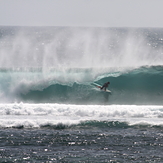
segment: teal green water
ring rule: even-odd
[[[62,71],[54,70],[50,72],[46,72],[46,76],[42,71],[32,70],[34,71],[20,71],[16,72],[15,70],[1,71],[0,76],[1,86],[2,98],[6,98],[10,101],[17,101],[37,103],[59,103],[82,104],[152,104],[161,105],[163,102],[163,89],[162,85],[163,81],[163,66],[152,66],[150,67],[142,67],[130,70],[126,70],[121,72],[108,72],[102,73],[102,69],[100,74],[94,75],[94,78],[91,77],[95,71],[94,69],[81,69],[80,71],[77,69],[72,69],[69,71],[64,72],[64,76],[68,78],[71,76],[79,75],[78,76],[82,75],[82,79],[78,82],[68,81],[60,79],[60,76],[63,76]],[[108,89],[112,91],[111,93],[104,92],[93,86],[92,83],[96,83],[102,85],[109,80],[111,83]]]

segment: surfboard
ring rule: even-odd
[[[107,92],[111,93],[111,91],[107,89],[106,90],[106,91],[105,90],[101,90],[101,88],[102,86],[98,84],[94,83],[92,83],[92,85],[100,89],[101,91]]]

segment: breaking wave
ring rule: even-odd
[[[130,70],[126,69],[122,71],[115,71],[108,69],[103,70],[91,69],[74,69],[63,71],[54,70],[46,74],[46,79],[42,71],[37,70],[29,71],[15,71],[17,70],[2,71],[0,72],[1,78],[1,99],[7,99],[8,101],[17,102],[46,103],[61,103],[84,104],[157,104],[155,105],[163,104],[163,89],[162,85],[163,81],[163,66],[152,66],[150,67],[142,67],[135,69]],[[109,87],[111,93],[101,91],[93,86],[92,83],[102,84],[108,81],[112,82]],[[78,79],[78,81],[73,81],[73,79]]]
[[[0,27],[0,84],[0,102],[17,102],[40,103],[93,104],[151,104],[158,105],[163,104],[163,89],[162,85],[163,81],[163,48],[162,44],[163,38],[163,33],[162,29],[143,29],[139,28],[135,29],[125,28],[103,28],[51,27]],[[92,83],[103,84],[108,81],[111,82],[110,86],[111,94],[99,90],[93,87]]]

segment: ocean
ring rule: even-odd
[[[119,28],[85,27],[23,27],[1,26],[0,29],[0,162],[36,162],[87,163],[91,162],[130,163],[156,163],[163,162],[163,157],[162,153],[163,149],[163,28]],[[94,83],[102,85],[108,81],[110,82],[109,89],[112,93],[101,91],[92,84]]]

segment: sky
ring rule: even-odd
[[[163,27],[163,0],[0,0],[0,26],[70,26],[103,27]]]

